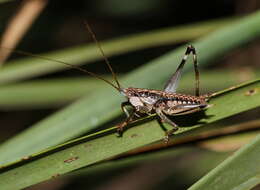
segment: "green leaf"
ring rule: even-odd
[[[12,189],[13,190],[23,188],[57,176],[98,162],[110,158],[128,151],[148,144],[160,140],[164,137],[164,131],[161,129],[156,121],[149,121],[132,128],[125,131],[123,137],[119,138],[114,133],[110,134],[110,133],[115,131],[115,127],[86,136],[42,152],[26,157],[18,162],[1,167],[6,167],[0,176],[0,186],[6,190]],[[210,117],[201,119],[200,122],[208,124],[235,114],[260,106],[259,97],[260,99],[260,80],[257,80],[219,93],[208,102],[215,105],[214,106],[206,110],[205,114]],[[182,127],[175,133],[180,134],[202,126],[206,124],[198,124],[187,127]],[[178,138],[178,135],[176,135],[171,139]],[[251,93],[254,88],[255,93]],[[229,109],[225,108],[229,105]]]
[[[228,189],[243,190],[247,190],[252,188],[258,184],[260,184],[260,135],[258,135],[252,142],[246,145],[210,172],[191,187],[190,186],[189,190],[204,190],[212,189],[210,190]]]
[[[124,154],[119,156],[119,158],[113,159],[110,161],[105,161],[98,164],[81,169],[64,176],[65,177],[70,176],[75,176],[90,175],[96,172],[102,173],[117,169],[130,167],[133,165],[138,165],[142,163],[146,163],[152,160],[161,160],[162,158],[173,157],[177,156],[184,153],[193,154],[190,152],[199,152],[201,148],[206,148],[209,153],[210,157],[204,160],[199,159],[199,165],[196,161],[196,169],[200,171],[210,167],[212,168],[212,160],[215,159],[219,160],[225,158],[243,145],[250,142],[254,138],[260,133],[260,131],[252,131],[252,130],[248,132],[248,129],[259,128],[260,123],[260,119],[251,121],[245,122],[233,125],[215,126],[218,122],[211,123],[211,126],[205,125],[197,129],[207,128],[207,131],[197,130],[192,130],[188,132],[182,133],[182,135],[175,136],[173,141],[171,141],[171,145],[177,145],[181,143],[185,145],[172,148],[158,150],[157,148],[162,147],[161,142],[160,142],[146,146],[144,149],[140,148],[135,151],[129,153]],[[190,164],[191,160],[190,159],[188,163],[184,158],[185,165],[191,165],[187,168],[193,172],[186,173],[189,175],[196,176],[197,174],[194,170],[190,168],[194,163]],[[195,146],[191,147],[188,143],[194,145],[193,141],[197,142]],[[241,130],[246,131],[245,133],[236,133]],[[230,147],[230,143],[236,146]],[[221,146],[221,148],[215,149],[213,148]],[[217,128],[222,127],[218,131]],[[218,136],[222,134],[225,136]],[[196,140],[203,140],[204,141],[198,141]],[[155,147],[156,144],[159,145]],[[142,151],[145,150],[145,153]]]
[[[65,109],[38,123],[14,138],[1,145],[0,150],[0,164],[9,163],[31,154],[66,141],[75,137],[86,133],[111,120],[120,114],[119,102],[121,101],[117,92],[108,87],[100,90],[96,90],[92,95],[82,99],[71,105]],[[239,20],[231,25],[221,29],[193,43],[198,50],[200,65],[205,65],[235,48],[253,40],[260,35],[260,11]],[[130,86],[150,88],[154,88],[162,85],[175,69],[173,65],[178,64],[187,46],[183,46],[139,68],[122,79],[122,86]],[[247,110],[257,106],[250,101],[243,105],[239,104],[231,98],[224,106],[221,102],[216,102],[223,106],[221,110],[215,109],[211,109],[216,116],[215,119],[229,116],[228,112],[223,112],[229,104],[235,107]],[[163,131],[154,136],[147,137],[139,146],[160,138]],[[235,111],[230,115],[237,113],[239,109],[235,109],[231,107],[229,111]],[[243,31],[243,35],[235,35],[238,31]],[[191,68],[193,64],[188,64],[186,70]],[[156,78],[150,76],[156,73]],[[241,96],[244,97],[243,91]],[[141,131],[141,134],[146,133]]]
[[[91,78],[72,78],[57,79],[41,80],[36,80],[15,84],[11,84],[0,86],[0,110],[21,109],[35,109],[44,108],[57,107],[70,102],[88,94],[92,93],[94,88],[101,88],[105,86],[104,82]]]
[[[155,185],[159,188],[153,187],[153,189],[161,189],[160,187],[164,186],[164,189],[170,189],[167,185],[165,188],[165,180],[170,180],[173,187],[179,182],[178,178],[183,172],[185,176],[181,175],[182,183],[186,185],[194,183],[198,178],[203,176],[209,171],[215,167],[225,159],[232,153],[230,152],[216,152],[210,151],[197,147],[190,145],[185,145],[187,146],[182,146],[145,153],[127,157],[120,158],[115,160],[107,161],[72,172],[58,178],[58,180],[67,179],[75,179],[84,177],[88,179],[94,176],[103,176],[102,183],[106,184],[103,179],[110,180],[114,178],[115,173],[119,172],[123,174],[126,170],[130,170],[130,172],[140,167],[152,165],[156,165],[157,169],[159,167],[162,175],[164,175],[159,177],[164,178],[163,183]],[[190,158],[191,154],[195,156],[187,162],[186,158]],[[185,172],[189,170],[193,172]],[[170,170],[172,172],[166,172]],[[154,182],[158,184],[158,181]]]

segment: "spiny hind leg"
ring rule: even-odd
[[[128,113],[130,112],[126,109],[126,106],[131,105],[129,102],[123,102],[122,104],[121,102],[121,107],[122,111],[126,114],[126,118],[127,117],[125,121],[117,125],[117,132],[119,136],[122,136],[123,131],[124,127],[128,125],[133,119],[135,115],[135,109],[132,113]]]
[[[193,60],[195,75],[195,94],[196,96],[200,96],[199,87],[200,80],[199,78],[199,74],[198,65],[197,56],[195,48],[191,45],[190,44],[187,48],[185,55],[187,55],[191,53],[193,54]]]
[[[173,74],[167,82],[164,88],[164,91],[169,92],[175,93],[177,88],[179,84],[180,79],[183,69],[184,66],[187,61],[189,53],[193,55],[193,60],[195,75],[195,82],[196,80],[195,87],[195,95],[198,96],[199,96],[200,92],[199,91],[199,82],[200,84],[199,77],[199,73],[197,60],[197,56],[195,48],[191,45],[189,45],[186,50],[185,54],[182,59],[181,62],[178,67],[174,74]]]
[[[172,121],[158,108],[156,110],[157,115],[160,117],[162,123],[166,123],[170,124],[173,128],[172,129],[165,132],[165,133],[164,141],[167,145],[169,141],[169,138],[172,134],[178,130],[178,125],[176,124]]]

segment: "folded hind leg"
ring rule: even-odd
[[[178,67],[176,71],[170,78],[167,82],[164,88],[165,93],[166,92],[170,92],[175,93],[178,86],[179,82],[182,72],[184,66],[187,61],[188,55],[191,54],[193,55],[193,60],[195,75],[195,82],[196,80],[195,87],[195,95],[198,96],[199,96],[199,72],[197,64],[197,56],[195,48],[191,45],[189,45],[186,50],[185,54],[181,61],[181,62]]]

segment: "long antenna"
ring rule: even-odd
[[[121,89],[106,79],[101,77],[98,75],[92,72],[88,71],[87,70],[69,63],[62,61],[50,58],[35,54],[19,50],[15,50],[8,48],[4,47],[0,47],[0,48],[4,48],[6,50],[19,54],[33,57],[43,59],[48,61],[60,63],[66,65],[67,65],[67,66],[80,71],[87,74],[99,79],[100,79],[112,86],[114,88],[118,90],[119,92],[120,90]]]
[[[113,78],[116,83],[118,87],[118,89],[121,89],[121,87],[116,75],[114,71],[113,70],[112,66],[111,66],[107,57],[106,57],[104,52],[102,48],[100,43],[98,41],[95,34],[94,33],[89,25],[87,21],[84,21],[84,23],[88,31],[96,44],[100,50],[100,51],[105,62],[109,69],[112,74]]]

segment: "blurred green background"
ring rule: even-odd
[[[259,1],[255,0],[244,1],[240,0],[196,1],[166,0],[133,0],[129,1],[123,0],[82,0],[72,1],[50,0],[42,12],[19,43],[17,49],[37,54],[94,42],[83,24],[86,19],[100,41],[157,30],[169,27],[180,27],[185,25],[214,20],[236,19],[259,9],[260,5]],[[186,189],[230,155],[238,148],[247,141],[242,140],[238,146],[219,150],[214,147],[207,148],[199,144],[185,144],[174,149],[164,150],[167,154],[144,162],[131,160],[131,155],[127,158],[131,164],[123,165],[128,160],[119,160],[114,167],[104,166],[104,168],[82,169],[64,177],[27,188],[31,190],[51,189],[49,190],[100,189]],[[42,119],[48,116],[86,94],[96,90],[97,85],[102,85],[94,79],[90,79],[82,73],[72,70],[67,70],[34,77],[30,79],[4,84],[0,87],[0,142],[4,142]],[[210,65],[200,69],[202,78],[201,87],[203,92],[211,92],[223,89],[241,82],[254,79],[259,75],[260,59],[260,41],[258,39],[234,50],[223,57],[219,57]],[[177,47],[199,37],[188,38],[175,42],[149,46],[109,57],[112,66],[120,77],[129,72]],[[12,16],[17,12],[22,2],[13,0],[0,3],[0,34],[4,32]],[[254,109],[247,113],[235,116],[219,123],[225,125],[239,120],[243,122],[252,120],[258,117],[260,113],[260,109]],[[102,60],[94,61],[89,65],[83,67],[108,78],[112,77]],[[194,82],[193,73],[188,73],[181,84],[180,91],[193,94],[193,88]],[[23,55],[12,54],[9,60],[15,60],[24,57]],[[150,151],[141,155],[149,157]],[[36,100],[27,97],[38,96]],[[243,31],[238,31],[238,35],[243,35]],[[90,86],[93,80],[95,85]],[[85,88],[86,82],[90,85]],[[17,99],[16,94],[20,94]]]

